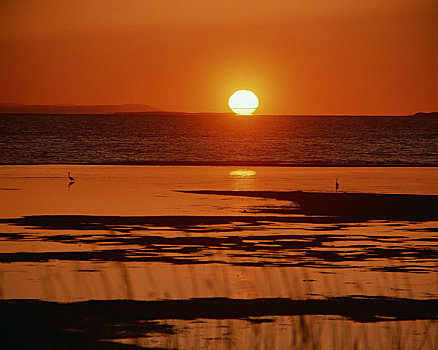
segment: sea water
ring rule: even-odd
[[[165,164],[204,163],[211,164],[241,162],[248,164],[269,165],[375,165],[438,166],[438,118],[416,117],[358,117],[248,116],[216,115],[158,115],[154,116],[126,115],[0,115],[0,164],[70,164],[74,163],[95,164]]]

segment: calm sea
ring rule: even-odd
[[[100,164],[175,164],[200,163],[217,164],[238,162],[263,165],[281,164],[300,165],[377,165],[438,166],[438,118],[417,117],[316,117],[270,116],[237,117],[233,116],[138,116],[102,115],[0,115],[0,164],[42,164],[77,163]]]

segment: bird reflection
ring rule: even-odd
[[[70,181],[68,184],[68,191],[70,191],[70,187],[74,184],[75,184],[75,181]]]

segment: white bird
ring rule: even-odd
[[[68,172],[68,179],[73,182],[76,180],[74,178],[70,176],[70,172]]]

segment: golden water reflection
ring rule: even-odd
[[[237,169],[229,172],[230,177],[231,176],[233,181],[232,186],[233,190],[237,191],[242,190],[255,190],[256,188],[255,184],[256,180],[256,171],[248,169]]]
[[[248,177],[253,176],[257,174],[256,171],[251,170],[247,169],[237,169],[239,170],[234,170],[229,172],[230,177],[231,176]]]

